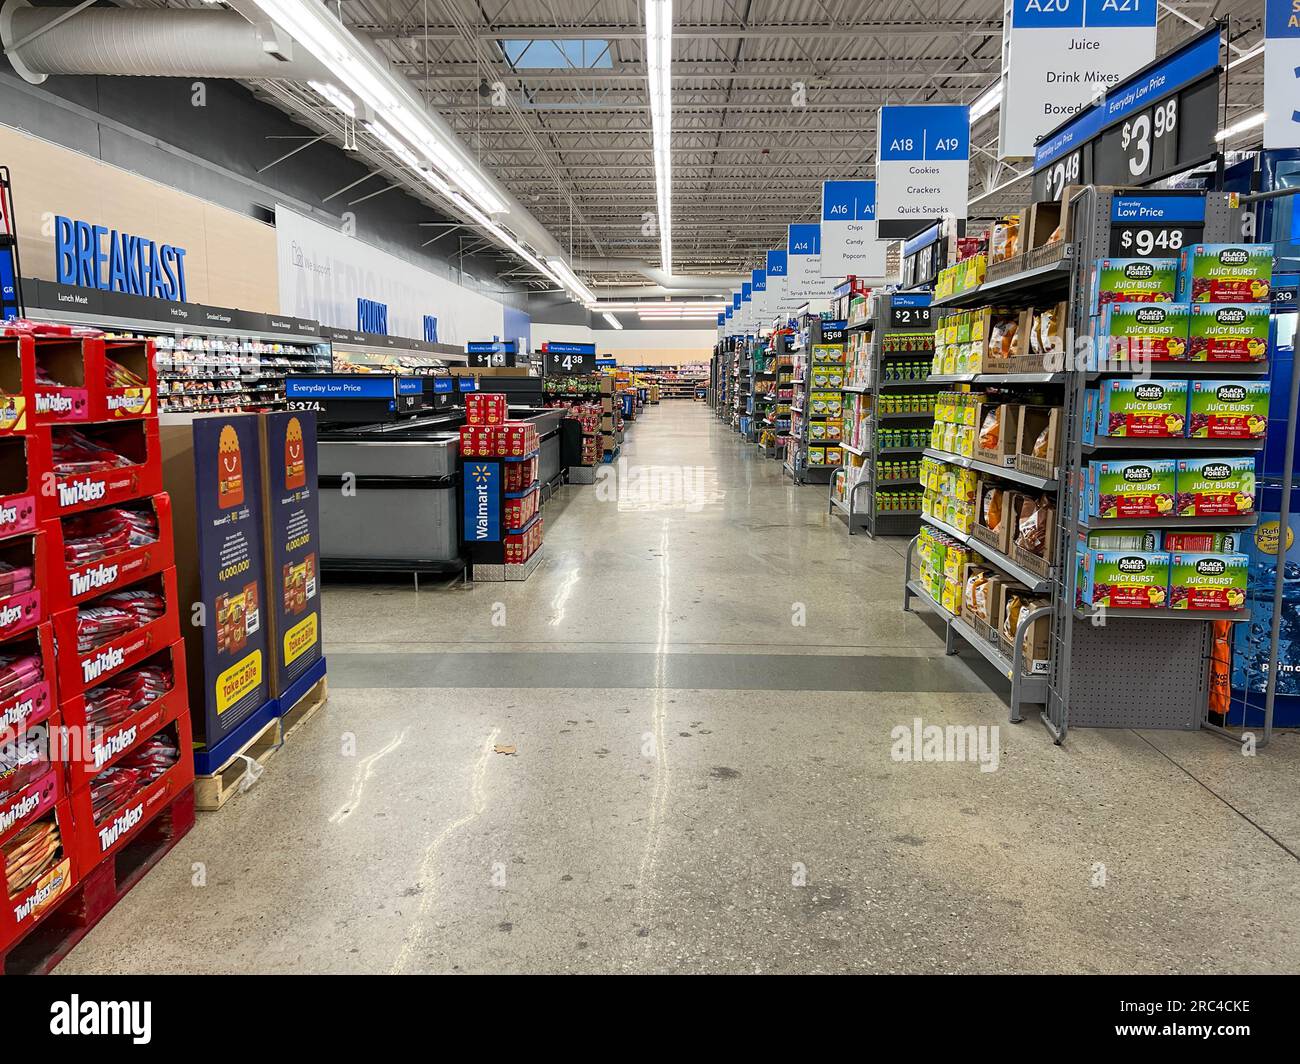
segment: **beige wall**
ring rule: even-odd
[[[0,159],[9,167],[16,210],[22,269],[26,276],[55,281],[54,216],[62,215],[186,249],[185,271],[188,302],[279,314],[276,238],[272,227],[81,154],[0,125]]]
[[[625,328],[624,330],[598,329],[594,332],[598,352],[611,354],[619,359],[620,364],[677,365],[709,361],[716,339],[716,328],[694,329],[643,329]],[[534,325],[534,337],[538,327]]]

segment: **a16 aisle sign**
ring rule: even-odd
[[[1264,108],[1267,115],[1264,130],[1264,148],[1269,149],[1300,147],[1300,0],[1266,0],[1265,45],[1265,91]]]
[[[1003,78],[999,145],[1001,158],[1032,157],[1036,139],[1088,104],[1100,92],[1152,61],[1156,53],[1157,0],[1006,0],[1004,23]]]
[[[834,180],[823,182],[821,229],[821,272],[826,277],[840,279],[850,276],[882,280],[886,270],[887,245],[878,240],[876,215],[877,203],[876,181]]]
[[[925,222],[950,214],[959,219],[966,219],[969,194],[970,110],[968,106],[940,105],[886,106],[880,109],[876,175],[878,232],[883,238],[907,237],[924,227]]]

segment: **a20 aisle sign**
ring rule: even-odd
[[[915,234],[926,222],[950,214],[962,220],[968,216],[970,138],[969,107],[950,105],[882,106],[878,122],[877,191],[877,218],[879,235],[887,239]]]
[[[1300,147],[1300,0],[1267,0],[1265,30],[1265,111],[1267,116],[1264,129],[1264,148],[1269,149]]]
[[[1087,105],[1094,96],[1155,59],[1157,0],[1006,0],[1003,57],[1003,98],[1000,111],[1000,158],[1032,157],[1035,140]]]

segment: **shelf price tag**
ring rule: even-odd
[[[896,293],[891,297],[889,317],[889,328],[894,329],[902,329],[924,331],[932,327],[932,313],[929,294],[913,293]]]
[[[543,355],[543,376],[574,375],[586,375],[595,371],[595,344],[552,342],[547,345]]]
[[[1185,246],[1200,242],[1203,236],[1206,206],[1204,194],[1197,192],[1156,192],[1139,195],[1114,195],[1111,208],[1111,231],[1109,252],[1112,257],[1132,258],[1138,257],[1177,258]]]

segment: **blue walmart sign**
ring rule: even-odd
[[[182,302],[186,301],[185,249],[83,221],[55,216],[56,279],[58,283]]]
[[[500,494],[501,464],[494,461],[466,461],[465,466],[464,499],[464,526],[466,540],[472,542],[495,542],[500,540],[501,530],[501,515]]]

